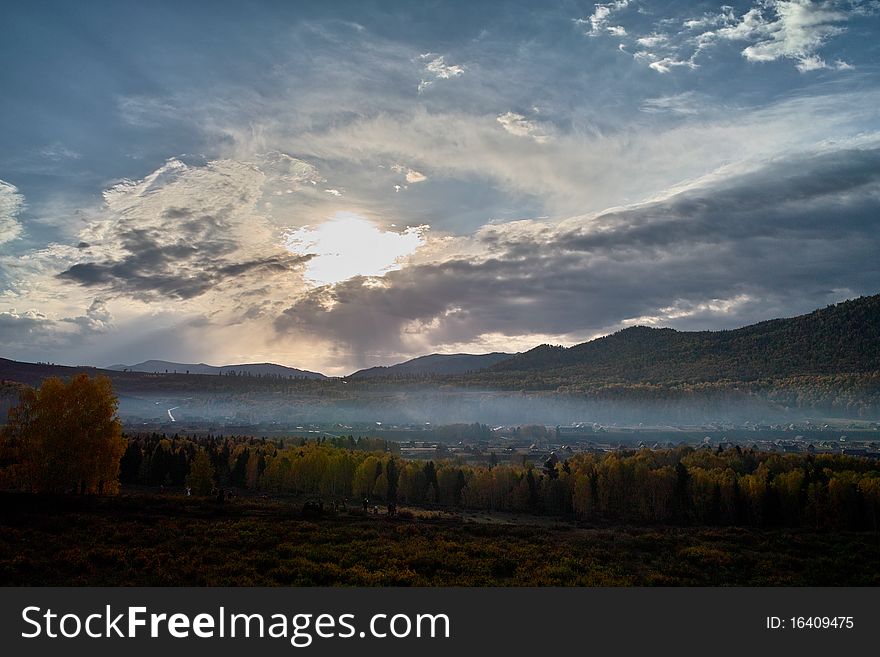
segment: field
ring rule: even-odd
[[[362,514],[360,509],[317,517],[303,517],[301,499],[239,498],[223,505],[211,500],[126,491],[120,497],[56,497],[0,493],[0,585],[187,585],[472,586],[795,585],[880,585],[880,538],[877,533],[780,529],[684,527],[590,526],[524,515],[472,514],[462,516],[408,508],[395,518]]]

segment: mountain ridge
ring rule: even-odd
[[[316,379],[329,379],[325,374],[280,365],[273,363],[251,363],[214,366],[203,363],[180,363],[155,359],[151,359],[134,365],[115,364],[104,368],[108,370],[153,373],[203,374],[208,375],[233,374],[257,376],[271,375],[285,377],[298,377]]]
[[[712,381],[723,379],[749,381],[764,377],[870,372],[880,370],[880,294],[843,301],[799,316],[766,320],[739,328],[719,331],[679,331],[670,328],[630,327],[600,338],[568,347],[541,345],[492,366],[486,375],[551,372],[558,376],[570,375],[585,379],[627,382]]]
[[[485,354],[469,354],[465,353],[449,354],[439,354],[435,353],[417,357],[403,362],[388,366],[378,366],[359,370],[344,378],[358,379],[413,375],[443,375],[464,374],[485,369],[496,363],[501,362],[516,354],[501,352],[492,352]]]
[[[569,347],[541,345],[520,354],[430,354],[387,367],[369,368],[345,377],[332,377],[272,364],[249,364],[253,367],[280,368],[251,374],[282,374],[278,378],[310,379],[313,383],[338,381],[381,384],[384,377],[391,383],[404,384],[409,375],[426,375],[425,384],[434,376],[438,383],[503,390],[515,389],[552,390],[560,387],[571,390],[607,385],[688,385],[726,381],[731,383],[801,377],[880,373],[880,294],[841,302],[800,316],[767,320],[735,329],[719,331],[679,331],[670,328],[630,327],[604,337]],[[49,375],[67,376],[77,371],[114,374],[114,379],[149,383],[155,387],[185,387],[190,379],[180,375],[195,374],[197,366],[210,368],[210,374],[219,374],[222,367],[245,374],[244,365],[220,366],[175,363],[170,361],[144,361],[152,367],[152,379],[134,378],[136,366],[112,366],[106,370],[89,366],[70,367],[9,361],[0,357],[0,379],[34,384]],[[201,378],[198,386],[219,387],[220,377]],[[483,368],[487,356],[497,361]],[[178,374],[163,383],[165,368],[169,375]]]

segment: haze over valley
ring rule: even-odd
[[[154,361],[99,371],[110,377],[120,397],[120,413],[127,423],[159,425],[172,423],[281,432],[308,424],[340,430],[357,424],[363,432],[384,430],[383,425],[414,427],[456,423],[569,425],[587,422],[630,426],[782,423],[817,418],[880,420],[880,299],[879,295],[849,301],[794,318],[772,320],[730,331],[692,332],[634,327],[570,348],[539,346],[519,354],[427,356],[386,368],[336,378],[273,364],[213,366]],[[48,375],[69,376],[84,369],[1,360],[0,369],[9,406],[18,384],[37,385]]]

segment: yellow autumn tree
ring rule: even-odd
[[[92,494],[116,494],[119,488],[119,465],[126,446],[117,412],[118,402],[109,379],[102,376],[93,378],[81,373],[66,383],[54,377],[45,380],[38,389],[26,388],[20,394],[19,404],[9,411],[7,425],[3,435],[4,451],[13,456],[8,479],[21,488],[37,492]]]

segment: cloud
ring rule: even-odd
[[[41,149],[40,154],[47,159],[57,162],[68,160],[77,160],[83,156],[79,153],[70,149],[60,142],[56,142]]]
[[[222,159],[193,164],[174,157],[142,179],[122,181],[104,191],[102,205],[85,213],[89,220],[68,245],[57,243],[21,254],[0,256],[0,274],[8,287],[0,290],[0,323],[6,334],[0,344],[16,345],[18,357],[45,358],[75,348],[76,353],[93,353],[102,364],[106,357],[93,341],[100,335],[110,336],[102,343],[120,353],[133,349],[145,358],[163,355],[144,351],[164,348],[158,336],[177,335],[173,353],[185,353],[184,345],[206,358],[216,349],[222,359],[259,357],[324,367],[323,356],[312,351],[315,335],[279,340],[271,321],[293,300],[326,277],[365,275],[378,277],[401,266],[399,260],[421,245],[424,227],[388,231],[372,221],[348,222],[334,233],[334,222],[312,223],[315,211],[307,202],[318,203],[324,193],[315,183],[324,179],[313,165],[277,151],[243,160]],[[296,249],[295,234],[303,238]],[[296,229],[308,220],[310,228]]]
[[[674,67],[697,68],[704,53],[724,42],[743,42],[742,57],[751,62],[794,61],[796,68],[804,73],[821,69],[849,70],[853,65],[839,60],[831,64],[827,64],[819,52],[828,41],[846,31],[846,23],[853,17],[875,11],[863,3],[838,0],[759,0],[739,15],[733,7],[724,5],[716,12],[710,12],[678,22],[666,19],[659,21],[650,34],[634,35],[630,42],[643,49],[633,55],[636,60],[645,62],[658,73],[669,73]],[[597,5],[597,11],[590,20],[591,36],[615,29],[606,27],[609,5]],[[625,30],[617,36],[624,37],[633,30]],[[679,29],[668,29],[673,25],[680,25]],[[620,44],[625,53],[626,44]]]
[[[0,244],[6,243],[18,238],[22,232],[22,226],[18,219],[18,216],[24,208],[24,198],[15,186],[0,179]]]
[[[523,137],[530,137],[537,143],[546,143],[549,138],[544,132],[540,125],[535,122],[529,120],[523,115],[512,112],[507,112],[498,116],[496,120],[507,132],[513,135]]]
[[[279,151],[271,151],[266,153],[259,153],[249,158],[254,166],[264,175],[262,186],[265,195],[277,195],[309,191],[309,186],[313,187],[319,184],[327,182],[314,165]]]
[[[427,180],[427,176],[420,172],[408,167],[398,164],[391,165],[391,170],[395,172],[404,174],[404,178],[407,183],[412,184],[423,182]],[[400,190],[401,186],[398,185],[396,191]]]
[[[650,35],[642,37],[636,39],[636,43],[641,46],[647,48],[657,47],[668,42],[669,38],[667,35],[654,33]]]
[[[704,120],[661,125],[630,122],[625,128],[597,133],[585,131],[556,131],[541,144],[534,137],[549,137],[542,124],[517,114],[473,115],[457,111],[433,112],[421,107],[359,118],[328,131],[312,131],[277,137],[280,144],[296,145],[302,157],[310,160],[343,163],[353,176],[368,170],[372,179],[378,162],[418,162],[429,168],[435,179],[480,182],[500,191],[508,203],[540,203],[534,214],[546,214],[558,218],[644,199],[686,179],[698,176],[723,164],[807,148],[821,139],[845,139],[877,121],[870,109],[879,99],[876,93],[871,91],[796,98],[754,109],[738,108],[734,117],[728,109],[706,101],[699,108]],[[448,219],[454,210],[447,203],[431,209],[426,221],[437,226],[434,216]],[[399,182],[381,179],[383,192]],[[509,130],[516,131],[518,139],[511,139]]]
[[[650,68],[660,73],[669,73],[673,67],[683,67],[694,68],[697,66],[692,60],[679,60],[665,56],[664,58],[654,61],[649,64]]]
[[[443,348],[470,350],[524,348],[541,341],[574,342],[638,319],[685,326],[721,326],[821,304],[832,297],[869,289],[876,278],[862,245],[875,246],[872,235],[844,250],[845,236],[857,234],[849,195],[865,206],[867,185],[819,197],[815,205],[836,221],[841,206],[845,230],[810,242],[813,219],[798,225],[782,206],[810,218],[814,210],[789,192],[801,168],[824,172],[837,187],[846,167],[821,158],[827,148],[850,154],[876,140],[878,95],[865,75],[798,79],[793,68],[858,66],[862,42],[852,22],[830,23],[851,33],[839,52],[833,33],[801,60],[780,54],[775,68],[747,62],[743,49],[774,39],[770,32],[725,40],[716,33],[744,22],[752,3],[704,14],[694,4],[605,3],[601,12],[590,2],[582,32],[597,27],[596,38],[579,39],[578,30],[558,21],[559,8],[530,12],[539,28],[524,39],[518,21],[501,21],[479,34],[438,35],[436,53],[419,59],[418,36],[325,20],[284,25],[284,38],[268,49],[235,53],[237,66],[214,68],[206,79],[180,78],[177,56],[155,70],[157,84],[129,86],[131,95],[108,105],[112,142],[92,143],[93,134],[76,134],[75,144],[89,143],[89,157],[53,165],[30,143],[27,156],[46,170],[64,171],[66,188],[28,177],[4,155],[3,163],[27,193],[28,211],[12,213],[29,237],[0,254],[0,311],[16,312],[18,325],[43,326],[18,343],[39,355],[39,342],[89,326],[104,331],[89,349],[103,363],[102,346],[148,358],[191,347],[196,358],[279,360],[314,369],[349,368],[356,358],[376,359],[378,354],[414,355]],[[371,232],[395,248],[371,265],[351,239],[290,251],[284,236],[298,233],[308,242],[341,208],[365,219]],[[747,221],[734,207],[749,200],[746,186],[761,191],[761,175],[776,185],[751,212],[768,223]],[[134,179],[109,190],[101,204],[81,200],[123,170]],[[171,143],[208,156],[181,155],[159,167]],[[418,246],[400,241],[406,227],[425,225]],[[777,11],[765,2],[760,22],[777,23]],[[418,78],[436,86],[413,102]],[[138,162],[123,161],[121,152],[143,152]],[[621,42],[638,64],[612,50]],[[741,70],[768,72],[745,79],[730,64]],[[330,273],[312,277],[319,259]],[[775,224],[793,239],[765,232]],[[700,209],[706,205],[726,233]],[[801,267],[799,283],[785,282]],[[540,217],[515,223],[510,217]]]
[[[104,193],[106,218],[92,223],[79,236],[85,245],[80,261],[58,274],[59,278],[87,286],[141,298],[159,296],[180,299],[194,298],[251,270],[285,271],[294,269],[299,262],[281,253],[259,254],[247,252],[248,232],[260,232],[252,213],[260,194],[264,174],[255,167],[229,161],[212,162],[204,167],[191,167],[176,159],[172,159],[141,181],[123,181]]]
[[[23,345],[28,345],[39,353],[40,349],[59,349],[81,347],[86,340],[100,334],[104,334],[113,328],[113,320],[104,299],[95,299],[82,315],[65,317],[58,319],[34,309],[18,312],[14,308],[0,312],[0,346],[19,348]]]
[[[707,28],[723,26],[732,24],[736,22],[736,18],[733,7],[729,6],[722,6],[719,12],[715,13],[709,12],[704,13],[702,16],[685,20],[682,25],[686,30],[704,30]]]
[[[783,58],[796,60],[798,69],[803,72],[827,67],[825,63],[817,54],[819,50],[828,39],[842,33],[845,29],[840,24],[848,20],[848,15],[831,2],[816,2],[809,0],[772,0],[766,4],[766,15],[763,7],[751,9],[737,21],[718,30],[717,35],[722,39],[753,41],[752,44],[743,49],[742,54],[747,60],[755,62],[768,62]]]
[[[677,299],[672,305],[658,309],[656,314],[624,319],[620,322],[622,326],[664,326],[684,320],[691,322],[698,321],[710,324],[717,322],[718,318],[733,315],[738,313],[759,301],[748,294],[739,294],[730,298],[724,299],[710,299],[698,302]]]
[[[625,28],[618,26],[609,26],[609,21],[613,14],[626,8],[630,5],[630,0],[615,0],[617,1],[603,4],[595,4],[594,12],[590,16],[586,18],[575,19],[575,24],[588,28],[586,34],[590,36],[597,36],[606,32],[614,36],[622,36],[626,34]]]
[[[48,322],[48,317],[35,310],[31,310],[23,312],[17,312],[15,308],[0,312],[0,343],[7,347],[14,347],[40,339],[44,327]]]
[[[459,76],[464,73],[464,67],[460,65],[450,65],[446,64],[443,56],[439,56],[426,63],[425,70],[433,75],[437,79],[448,79]],[[432,55],[422,55],[422,58],[427,58]]]
[[[690,91],[677,94],[657,97],[646,99],[641,106],[640,111],[651,114],[669,113],[683,115],[690,115],[699,113],[705,102],[698,93]]]
[[[291,330],[322,336],[338,350],[351,354],[415,353],[477,343],[503,350],[505,341],[540,335],[571,343],[642,320],[685,328],[728,328],[778,315],[795,314],[850,296],[876,292],[880,287],[880,272],[874,255],[880,248],[880,228],[876,212],[880,198],[880,144],[865,148],[816,151],[728,170],[696,182],[655,201],[572,219],[556,224],[526,221],[485,226],[472,238],[479,245],[466,255],[459,242],[436,259],[412,264],[386,274],[382,286],[370,286],[363,277],[317,288],[288,307],[275,323],[281,335]]]
[[[432,53],[421,54],[419,59],[426,60],[424,71],[430,78],[423,78],[418,85],[418,90],[420,93],[425,89],[431,85],[437,80],[448,80],[462,75],[465,71],[465,66],[457,64],[447,64],[443,55],[438,56]]]

